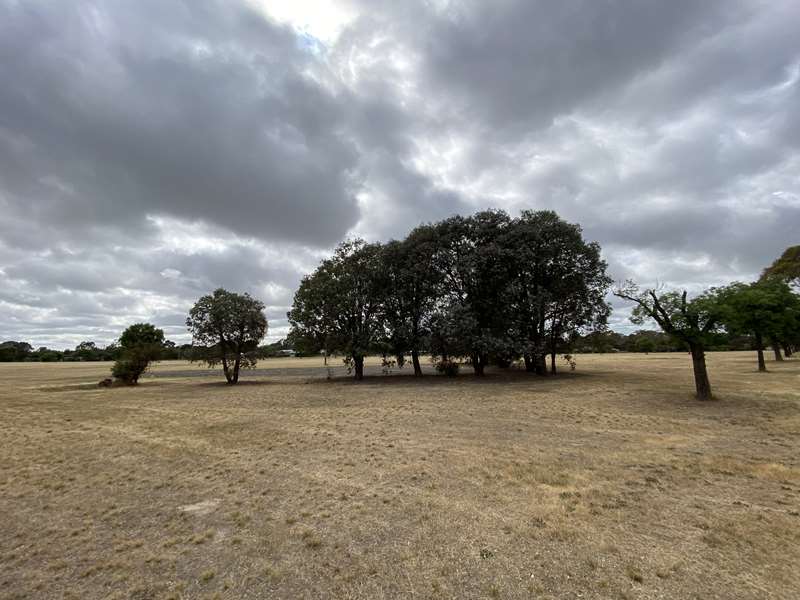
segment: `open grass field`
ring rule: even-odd
[[[521,373],[490,373],[484,380],[374,376],[361,383],[327,378],[319,359],[275,359],[235,388],[184,363],[163,363],[137,388],[98,389],[92,385],[108,374],[109,363],[2,364],[0,372],[0,598],[553,598],[800,599],[800,360],[768,364],[769,374],[757,374],[754,353],[710,354],[710,374],[719,400],[702,404],[692,399],[691,364],[688,355],[579,355],[577,372],[541,379]]]

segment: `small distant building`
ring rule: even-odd
[[[288,357],[292,357],[296,356],[296,354],[295,350],[291,349],[283,349],[278,351],[278,355],[281,356]]]

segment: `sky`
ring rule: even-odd
[[[601,243],[611,277],[696,291],[735,280],[750,281],[788,246],[800,243],[800,6],[796,0],[560,0],[403,0],[286,1],[236,0],[0,0],[0,337],[63,349],[86,339],[109,344],[132,322],[152,321],[177,343],[190,341],[183,322],[194,300],[218,287],[251,294],[266,302],[272,342],[288,332],[286,314],[299,281],[341,240],[357,236],[380,241],[402,237],[417,224],[484,209],[551,209],[583,227],[585,239]],[[622,330],[629,326],[625,306],[617,306],[610,325]]]

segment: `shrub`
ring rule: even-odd
[[[136,385],[140,376],[145,372],[149,364],[149,360],[145,360],[140,357],[136,357],[130,356],[134,353],[127,353],[126,357],[117,360],[112,367],[112,373],[113,377],[129,385]]]
[[[112,367],[112,374],[114,378],[128,385],[136,385],[140,376],[145,372],[151,362],[159,359],[163,349],[164,339],[163,331],[150,324],[139,323],[130,326],[123,333],[120,339],[121,355]]]
[[[441,359],[436,363],[435,367],[438,372],[445,375],[450,377],[454,377],[458,375],[460,367],[459,363],[449,359]]]

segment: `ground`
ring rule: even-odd
[[[519,372],[491,372],[485,379],[375,375],[360,383],[327,377],[319,359],[273,359],[237,386],[225,386],[220,373],[197,372],[185,363],[162,363],[136,388],[99,389],[93,385],[108,373],[109,364],[0,364],[0,598],[695,598],[798,599],[800,586],[800,360],[768,363],[771,373],[758,374],[753,353],[709,354],[710,373],[718,400],[700,403],[692,398],[691,361],[686,354],[577,356],[577,371],[541,379]]]

